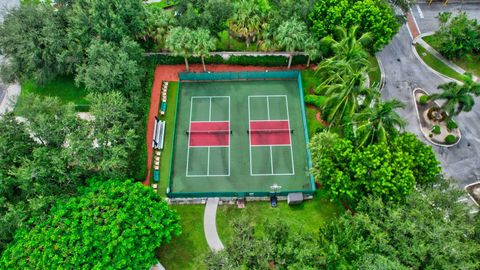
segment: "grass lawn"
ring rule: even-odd
[[[21,82],[21,93],[18,99],[16,109],[16,113],[21,115],[21,105],[26,95],[32,93],[41,96],[50,96],[59,98],[62,102],[66,103],[71,102],[75,104],[78,111],[88,111],[88,103],[85,98],[87,94],[87,90],[85,88],[76,86],[73,77],[61,77],[47,82],[43,85],[39,85],[32,80],[25,80]]]
[[[468,54],[466,56],[460,59],[452,59],[451,61],[462,68],[468,72],[473,74],[477,76],[480,76],[480,55],[476,55]],[[438,51],[440,51],[440,44],[438,39],[435,34],[430,36],[427,36],[423,38],[425,42],[426,42],[431,46]]]
[[[158,252],[159,261],[166,269],[173,270],[206,269],[206,267],[202,261],[203,257],[209,250],[204,234],[203,225],[204,205],[173,205],[170,207],[174,209],[180,214],[180,221],[182,228],[182,233],[179,237],[175,237],[172,239],[170,244],[163,245]]]
[[[369,60],[371,67],[371,68],[368,74],[370,80],[370,84],[371,86],[375,85],[379,85],[381,81],[381,72],[377,58],[373,55],[369,55]]]
[[[440,60],[433,55],[428,52],[424,47],[419,44],[416,44],[415,47],[419,55],[425,63],[433,69],[442,74],[451,78],[453,78],[457,80],[462,81],[464,77],[465,76],[461,74],[452,69]]]
[[[313,93],[313,89],[316,85],[320,84],[319,80],[316,76],[315,78],[315,70],[310,69],[306,69],[301,71],[302,79],[302,83],[304,96],[311,94],[312,91]]]
[[[217,213],[217,230],[222,241],[225,245],[232,239],[233,229],[230,222],[237,219],[242,215],[248,216],[252,221],[255,226],[263,226],[264,220],[269,219],[280,218],[284,222],[291,225],[292,229],[297,231],[301,230],[310,233],[317,233],[319,227],[334,219],[344,211],[341,204],[330,202],[321,192],[317,192],[313,200],[305,201],[301,205],[293,206],[289,206],[286,201],[279,202],[277,208],[272,208],[269,202],[247,202],[245,209],[239,209],[234,205],[227,205],[219,206]]]
[[[318,128],[322,128],[322,126],[318,120],[316,119],[316,115],[319,110],[316,107],[312,106],[307,106],[306,109],[306,114],[307,123],[309,138],[313,138],[311,137],[316,133]]]
[[[159,2],[148,3],[147,5],[153,6],[157,6],[161,8],[165,8],[174,6],[175,4],[176,6],[176,1],[172,0],[163,0]]]
[[[239,40],[233,37],[230,38],[230,42],[231,48],[228,48],[228,31],[226,30],[222,32],[221,32],[218,38],[217,39],[216,45],[217,51],[257,51],[257,44],[255,43],[250,44],[248,48],[247,47],[244,41]]]
[[[170,164],[172,156],[174,122],[176,110],[177,96],[178,86],[178,82],[169,82],[167,97],[167,111],[165,115],[158,118],[161,120],[166,121],[166,125],[164,143],[164,149],[161,154],[160,167],[160,179],[158,185],[158,193],[164,198],[166,194],[166,190],[168,186],[170,171]],[[153,172],[151,181],[153,181]]]

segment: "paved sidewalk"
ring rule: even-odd
[[[15,83],[16,84],[11,84],[6,87],[3,99],[1,100],[0,101],[0,115],[2,115],[5,113],[13,110],[17,99],[20,94],[21,89],[20,85]]]
[[[219,198],[208,198],[206,206],[204,216],[204,230],[206,239],[209,246],[211,250],[215,251],[219,251],[225,249],[218,235],[216,224],[216,215],[217,207],[219,202]]]

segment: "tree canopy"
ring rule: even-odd
[[[334,34],[335,28],[339,26],[347,28],[358,25],[360,34],[368,32],[372,33],[373,42],[371,46],[371,51],[375,52],[387,45],[399,29],[399,24],[396,18],[392,7],[383,0],[366,0],[362,1],[352,0],[327,0],[323,1],[317,1],[309,16],[311,31],[319,38]]]
[[[50,212],[50,216],[45,221],[40,221],[34,218],[29,221],[34,226],[32,230],[21,229],[16,233],[14,242],[6,249],[0,260],[0,264],[4,269],[21,268],[31,268],[54,269],[58,268],[123,269],[129,268],[136,269],[147,269],[156,263],[155,250],[164,243],[168,243],[174,235],[180,235],[179,218],[175,211],[171,210],[163,199],[151,189],[140,184],[121,180],[104,180],[91,179],[88,186],[79,189],[79,195],[57,203]]]
[[[312,171],[316,181],[320,182],[331,198],[342,199],[351,204],[355,204],[364,197],[370,195],[381,198],[386,201],[399,201],[412,192],[417,184],[425,184],[433,182],[440,171],[439,164],[431,148],[418,141],[414,135],[405,133],[398,136],[390,142],[371,144],[366,147],[355,147],[351,141],[328,133],[319,133],[314,136],[310,143],[313,165]]]

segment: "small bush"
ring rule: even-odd
[[[447,127],[449,131],[450,130],[458,128],[458,125],[453,120],[449,120],[447,123]]]
[[[440,126],[436,125],[434,125],[431,130],[433,134],[437,134],[437,135],[441,133],[441,131]]]
[[[312,105],[318,108],[319,108],[323,105],[324,101],[324,97],[322,96],[310,95],[306,95],[304,98],[304,102],[307,104]]]
[[[445,138],[445,143],[449,144],[453,144],[457,142],[458,138],[455,136],[450,134],[451,135],[447,135]]]
[[[426,95],[424,95],[419,98],[419,103],[422,105],[426,105],[429,99],[430,98]]]

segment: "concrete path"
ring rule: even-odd
[[[219,202],[219,198],[208,198],[206,206],[204,216],[204,230],[206,239],[209,246],[211,250],[215,251],[219,251],[225,249],[218,235],[216,224],[216,215],[217,207]]]
[[[150,268],[150,270],[165,270],[165,268],[163,266],[159,261],[158,263]]]

